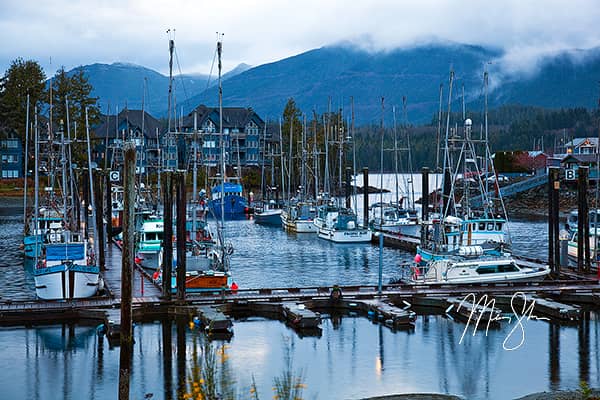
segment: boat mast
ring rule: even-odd
[[[381,119],[380,123],[381,135],[380,161],[380,219],[380,229],[383,230],[383,183],[384,161],[384,98],[382,95],[381,100]]]
[[[395,192],[396,202],[395,202],[398,207],[400,206],[399,197],[398,169],[398,156],[397,133],[396,109],[396,107],[392,105],[393,121],[394,145],[394,150],[393,148],[394,154],[395,186]],[[383,142],[382,145],[383,147]]]
[[[36,108],[34,116],[34,161],[35,165],[34,170],[34,226],[35,248],[35,269],[38,265],[39,253],[41,249],[41,238],[38,237],[39,233],[39,148],[38,117]]]
[[[292,158],[293,156],[293,129],[294,115],[292,115],[290,121],[289,145],[289,149],[288,172],[288,200],[291,199],[291,187],[292,183],[291,178],[293,162]]]
[[[197,195],[197,145],[198,147],[197,136],[198,131],[197,128],[197,112],[195,109],[194,114],[194,136],[193,155],[194,159],[193,178],[193,182],[192,205],[193,203],[192,212],[192,241],[196,241],[196,234],[197,226],[196,222],[197,214],[197,202],[198,204]]]
[[[217,51],[218,57],[218,81],[219,103],[219,130],[221,157],[221,193],[220,197],[221,217],[221,223],[219,228],[223,253],[223,263],[225,259],[225,244],[223,240],[224,217],[225,211],[224,212],[225,180],[225,169],[226,171],[224,146],[223,129],[222,104],[222,62],[221,58],[222,54],[222,44],[221,40],[223,35],[218,33]]]
[[[410,189],[410,208],[414,210],[415,208],[414,180],[412,166],[412,151],[409,132],[408,127],[407,102],[406,96],[403,96],[403,127],[405,135],[408,155],[407,159]]]
[[[306,188],[307,183],[306,180],[306,164],[307,160],[306,149],[306,115],[304,115],[301,142],[302,146],[301,153],[301,187],[300,198],[303,202],[305,200]]]
[[[324,186],[325,192],[329,197],[331,190],[330,192],[329,169],[329,153],[328,149],[329,135],[330,126],[331,110],[331,96],[328,99],[328,109],[326,123],[324,120],[325,126],[325,135],[324,139],[325,143],[325,160],[324,171],[325,179]]]
[[[93,183],[91,153],[90,137],[88,115],[88,109],[87,105],[85,109],[86,129],[87,144],[88,166],[88,172],[90,195],[90,203],[92,207],[92,217],[93,231],[96,239],[98,238],[98,230],[99,228],[96,223],[96,208]],[[98,254],[100,243],[96,240],[94,240],[94,250],[95,254]],[[88,228],[86,225],[86,231]],[[104,227],[99,227],[102,229]],[[87,213],[87,210],[84,211]]]
[[[263,202],[263,211],[265,205],[264,203],[266,195],[265,184],[265,169],[266,149],[266,123],[263,132],[262,154],[261,171],[261,199]]]
[[[439,97],[438,125],[437,132],[436,160],[435,171],[435,185],[436,189],[435,194],[436,203],[434,206],[434,210],[438,208],[439,199],[437,196],[437,189],[439,186],[440,158],[441,136],[441,127],[442,113],[443,91],[443,84],[440,82]],[[424,189],[428,193],[424,193],[421,195],[429,195],[429,188],[422,188],[422,192]]]
[[[28,92],[26,103],[27,107],[26,114],[26,121],[25,144],[25,150],[24,155],[25,153],[24,172],[24,194],[23,203],[24,225],[24,229],[27,233],[27,183],[28,177],[27,179],[28,173],[28,151],[29,129],[29,120],[30,100],[30,96]],[[36,244],[37,247],[37,241]]]
[[[446,176],[447,168],[449,168],[449,149],[448,145],[450,124],[451,105],[452,95],[452,89],[454,76],[454,72],[452,69],[450,72],[449,84],[448,105],[446,124],[444,156],[442,174],[442,208],[442,220],[448,213],[450,204],[449,193],[444,193],[446,186],[451,183],[446,180],[450,178],[450,176]]]
[[[319,154],[317,150],[317,131],[318,117],[315,111],[313,109],[313,115],[314,119],[313,124],[313,153],[314,185],[315,201],[317,201],[319,192]]]
[[[282,121],[280,117],[279,122],[279,134],[280,154],[280,158],[281,180],[281,193],[283,197],[285,194],[285,182],[284,161],[283,142],[282,125]],[[288,206],[289,204],[289,197],[288,199]]]
[[[354,212],[357,213],[358,211],[357,193],[356,186],[356,172],[357,174],[356,165],[356,152],[355,125],[354,102],[353,96],[351,96],[351,137],[352,141],[353,161],[353,173],[352,171],[354,183],[353,188],[354,208]]]

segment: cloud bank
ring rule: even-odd
[[[433,0],[407,1],[389,0],[352,2],[342,1],[305,0],[301,2],[282,0],[264,0],[256,2],[227,0],[212,2],[185,0],[162,1],[154,0],[103,0],[74,2],[69,0],[40,1],[30,0],[3,0],[0,4],[0,33],[4,41],[0,51],[0,68],[4,71],[15,57],[38,60],[49,74],[63,65],[68,69],[79,65],[101,62],[125,61],[143,65],[164,73],[168,71],[168,28],[174,29],[179,68],[185,73],[208,73],[213,61],[217,30],[224,33],[223,69],[228,70],[243,62],[253,65],[260,65],[333,43],[349,42],[361,48],[375,51],[386,50],[439,40],[488,46],[503,49],[505,55],[496,65],[504,74],[533,73],[544,57],[569,49],[585,49],[600,46],[600,30],[596,28],[600,17],[600,3],[596,1],[576,0],[568,2],[553,0],[513,0],[489,2],[460,0],[450,1]]]

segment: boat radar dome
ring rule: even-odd
[[[468,118],[468,119],[465,120],[465,126],[472,126],[472,120]]]

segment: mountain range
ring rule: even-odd
[[[356,124],[380,124],[382,112],[382,97],[386,125],[391,122],[394,108],[397,122],[403,120],[403,98],[406,98],[406,119],[413,124],[429,122],[439,109],[440,84],[443,84],[443,103],[446,110],[450,70],[454,71],[452,111],[460,111],[463,86],[467,108],[478,112],[482,110],[483,76],[484,66],[488,66],[490,79],[489,102],[491,107],[506,104],[532,105],[550,108],[571,107],[596,107],[598,92],[597,83],[600,79],[600,48],[566,51],[549,56],[528,67],[533,73],[511,73],[502,68],[504,54],[501,50],[455,43],[438,43],[388,51],[370,52],[347,45],[326,46],[275,62],[252,67],[243,63],[223,76],[223,106],[251,107],[267,120],[280,118],[288,98],[293,98],[300,109],[308,115],[343,108],[345,115],[350,116],[351,97],[353,101]],[[116,107],[141,108],[143,98],[145,109],[157,118],[167,115],[168,77],[145,67],[124,63],[81,65],[94,88],[93,95],[98,96],[103,113],[111,103],[111,115]],[[217,106],[218,98],[215,76],[183,74],[175,76],[173,82],[174,104],[177,111],[187,113],[199,104]]]

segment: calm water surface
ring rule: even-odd
[[[272,398],[273,379],[285,369],[285,352],[290,349],[295,371],[303,371],[306,399],[354,399],[394,393],[421,392],[439,392],[456,394],[468,399],[509,399],[538,391],[578,387],[580,380],[588,380],[592,386],[600,386],[600,325],[598,314],[591,313],[580,323],[564,326],[534,320],[524,323],[524,344],[516,351],[504,351],[503,342],[515,324],[506,323],[486,333],[482,330],[459,341],[466,325],[441,315],[419,316],[413,330],[394,331],[360,317],[332,317],[325,315],[320,336],[300,336],[280,322],[254,318],[236,321],[230,342],[214,341],[214,346],[225,346],[226,361],[223,367],[235,380],[235,387],[240,398],[250,398],[249,387],[254,376],[261,400]],[[117,393],[119,350],[109,346],[105,338],[97,335],[95,326],[57,325],[52,326],[0,329],[0,377],[1,399],[114,399]],[[232,263],[234,278],[241,287],[260,287],[347,284],[377,284],[378,248],[372,245],[340,246],[309,236],[289,235],[278,229],[260,227],[249,220],[226,223],[226,234],[235,247]],[[193,340],[198,333],[187,328],[179,329],[179,341],[186,343],[185,352],[177,353],[178,331],[174,325],[155,322],[136,325],[131,398],[142,399],[148,392],[156,399],[165,399],[178,388],[178,371],[189,370]],[[18,203],[11,205],[4,201],[0,207],[0,294],[3,299],[34,299],[33,278],[24,266],[19,247],[22,230],[22,215]],[[511,223],[513,246],[518,253],[544,258],[547,251],[545,221],[517,221]],[[384,273],[385,282],[397,275],[397,265],[414,256],[401,250],[384,249]],[[171,336],[172,342],[163,343]]]

